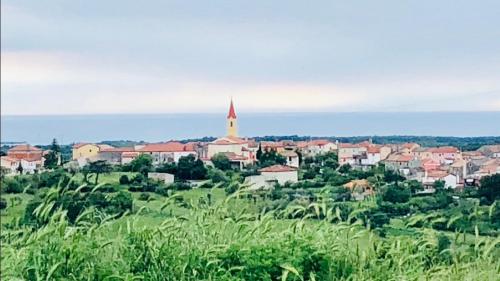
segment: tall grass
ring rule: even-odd
[[[20,225],[1,231],[1,280],[260,280],[499,280],[500,269],[499,254],[500,239],[483,238],[477,235],[474,244],[461,244],[460,239],[448,241],[438,232],[427,229],[422,236],[410,238],[381,238],[358,221],[342,221],[338,210],[329,209],[321,202],[312,204],[306,207],[296,206],[281,212],[271,212],[256,214],[247,210],[238,202],[241,191],[213,204],[195,204],[182,216],[174,216],[165,211],[165,218],[160,225],[145,225],[140,222],[144,217],[141,209],[132,214],[125,214],[120,217],[105,215],[93,209],[89,209],[79,216],[73,224],[69,223],[64,210],[52,210],[55,196],[63,191],[54,189],[42,204],[34,212],[48,223],[36,229]],[[175,202],[175,198],[168,198],[162,208],[167,211]],[[299,213],[303,214],[302,219],[283,219]]]

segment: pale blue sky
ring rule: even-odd
[[[179,112],[219,112],[226,109],[229,97],[234,97],[239,112],[308,111],[500,111],[500,1],[420,0],[336,1],[54,1],[3,0],[2,5],[2,114],[174,113]]]

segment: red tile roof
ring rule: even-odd
[[[77,143],[72,146],[74,147],[72,148],[77,149],[86,145],[93,145],[95,144],[87,143]]]
[[[259,172],[286,172],[297,171],[297,169],[289,166],[278,165],[274,165],[272,166],[260,169]]]
[[[227,136],[226,137],[220,138],[212,142],[212,144],[221,145],[225,145],[240,144],[244,144],[248,142],[238,137]]]
[[[104,148],[99,151],[101,152],[131,152],[135,151],[134,147],[113,147],[111,148]]]
[[[147,144],[143,147],[137,150],[137,151],[146,152],[177,152],[190,151],[194,151],[194,149],[192,146],[188,146],[179,142],[169,142],[165,143],[161,143]]]
[[[285,146],[280,142],[266,141],[261,141],[261,147],[264,148],[276,148]]]
[[[247,157],[240,155],[235,154],[237,153],[231,152],[228,152],[224,153],[229,160],[232,161],[241,161],[248,160],[248,157]]]
[[[370,153],[380,153],[380,147],[374,146],[370,146],[367,148],[367,152]]]
[[[458,148],[449,146],[444,146],[446,147],[439,147],[429,148],[429,151],[433,153],[457,153],[459,152]]]
[[[39,148],[35,147],[28,144],[21,144],[23,145],[19,145],[12,147],[14,148],[9,149],[9,152],[34,152],[43,151]]]
[[[347,143],[339,143],[338,146],[340,148],[358,148],[359,146],[357,144]]]
[[[404,143],[402,146],[402,148],[407,148],[409,149],[420,146],[416,143]]]
[[[406,155],[396,154],[392,154],[394,155],[390,155],[388,159],[385,161],[400,162],[408,162],[412,160],[414,158],[410,155]]]
[[[237,118],[234,107],[232,99],[231,100],[229,111],[227,118],[229,119],[230,118],[236,119]]]
[[[432,171],[428,171],[427,176],[428,177],[436,178],[440,179],[445,177],[449,175],[449,173],[445,171],[441,170],[430,170]]]
[[[324,139],[315,139],[317,140],[313,140],[309,142],[310,145],[321,146],[323,146],[329,143],[333,143],[331,141]]]
[[[307,147],[308,143],[304,141],[298,141],[300,142],[296,142],[296,146],[299,148],[303,148]]]
[[[7,161],[13,163],[15,163],[21,160],[18,159],[13,157],[5,156],[1,156],[1,160]]]

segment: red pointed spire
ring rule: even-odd
[[[237,118],[236,115],[234,108],[234,107],[232,99],[231,100],[229,111],[227,118],[229,119],[230,118],[236,119]]]

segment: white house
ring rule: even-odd
[[[254,176],[250,176],[245,179],[245,182],[250,185],[250,189],[254,190],[263,189],[268,189],[273,187],[275,183],[284,184],[288,182],[293,183],[298,182],[298,171],[296,168],[287,166],[279,165],[274,165],[259,170],[260,175]]]
[[[18,173],[18,169],[20,165],[22,168],[22,173],[25,174],[31,174],[35,173],[35,171],[39,170],[43,167],[42,162],[42,160],[28,159],[18,159],[13,157],[7,156],[1,156],[0,166],[6,168],[9,172],[14,174]]]
[[[154,179],[162,181],[166,184],[170,184],[174,182],[174,176],[173,174],[165,173],[159,173],[152,172],[148,173],[148,178]]]
[[[329,152],[336,151],[337,149],[337,144],[328,140],[324,139],[316,139],[318,140],[313,140],[308,142],[307,145],[307,154],[312,156]]]
[[[153,160],[153,164],[157,165],[164,163],[170,163],[174,162],[177,163],[181,157],[190,155],[197,156],[196,151],[192,145],[189,145],[178,142],[170,141],[172,142],[163,143],[145,144],[147,145],[137,147],[135,150],[142,154],[148,154],[152,156]]]
[[[292,167],[298,168],[299,166],[299,157],[297,153],[293,151],[287,150],[283,151],[279,153],[286,158],[286,165]]]
[[[458,177],[456,175],[448,173],[447,171],[437,170],[432,170],[434,171],[429,171],[425,172],[424,178],[422,179],[422,183],[425,185],[432,185],[437,181],[444,181],[445,185],[445,188],[450,188],[454,189],[456,188],[459,181]]]

